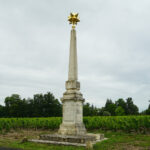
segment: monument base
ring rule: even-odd
[[[72,135],[68,135],[52,134],[48,134],[42,135],[41,134],[40,139],[36,140],[38,139],[27,140],[31,142],[41,143],[50,144],[63,145],[80,146],[88,147],[92,147],[93,145],[94,144],[101,141],[105,140],[107,138],[104,138],[104,134],[97,134],[87,133],[89,134],[81,135],[75,135],[77,136]]]
[[[83,123],[77,124],[79,123],[73,124],[66,124],[62,123],[60,126],[58,133],[58,134],[65,135],[85,135],[86,134],[86,130],[84,124]]]

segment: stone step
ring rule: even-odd
[[[95,141],[96,139],[95,133],[94,135],[73,135],[75,136],[71,135],[67,135],[53,134],[46,134],[44,135],[40,135],[40,140],[54,141],[63,142],[78,143],[84,144],[88,142],[86,141]]]
[[[65,142],[55,141],[43,140],[31,139],[27,141],[37,143],[48,144],[60,145],[73,146],[88,147],[92,148],[94,144],[97,144],[95,143],[100,142],[104,140],[107,140],[107,138],[104,138],[104,139],[93,141],[88,141],[85,143],[79,143]]]
[[[54,141],[44,140],[40,140],[32,139],[27,141],[31,142],[40,143],[47,144],[51,144],[62,145],[75,146],[79,146],[86,147],[86,144],[77,143],[65,142]]]

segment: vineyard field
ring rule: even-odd
[[[132,132],[130,131],[139,132],[145,132],[150,131],[150,116],[96,116],[94,117],[84,117],[84,123],[87,129],[90,130],[96,129],[103,130],[110,130],[114,131],[121,130],[127,132]],[[50,117],[46,118],[0,118],[0,131],[6,130],[7,131],[11,130],[12,129],[52,129],[58,129],[62,121],[62,118],[60,117]]]

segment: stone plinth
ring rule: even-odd
[[[41,139],[37,139],[27,140],[31,142],[41,143],[50,144],[63,145],[80,146],[84,146],[84,147],[89,145],[89,143],[92,147],[95,143],[102,141],[106,139],[103,134],[96,134],[88,133],[90,134],[80,135],[76,135],[78,136],[72,135],[67,135],[53,134],[49,134],[41,135],[40,138]]]
[[[88,135],[80,136],[82,135],[78,136],[80,135],[76,136],[71,135],[73,136],[66,135],[52,134],[54,135],[50,134],[46,134],[48,135],[42,135],[40,136],[40,140],[56,141],[63,142],[79,143],[83,143],[82,144],[87,142],[88,141],[95,141],[96,140],[96,136]]]
[[[66,87],[67,91],[63,94],[63,98],[61,99],[63,107],[63,121],[58,132],[59,134],[66,135],[82,135],[86,133],[86,131],[85,127],[83,123],[83,104],[84,100],[82,96],[82,95],[79,90],[80,88],[80,83],[76,81],[67,81],[66,83]]]
[[[83,100],[79,100],[74,98],[75,99],[66,100],[68,99],[63,100],[63,121],[61,125],[60,126],[58,133],[64,135],[82,135],[86,133],[86,131],[85,127],[83,123]],[[71,98],[71,94],[69,96],[68,94],[68,98],[70,96]]]

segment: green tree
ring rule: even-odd
[[[59,101],[58,102],[58,98],[57,100],[52,93],[48,92],[49,93],[42,95],[44,94],[35,94],[33,100],[31,98],[29,102],[30,107],[32,110],[32,112],[31,112],[34,117],[46,117],[57,116],[61,116],[62,112],[62,107]]]
[[[116,106],[117,107],[121,106],[125,112],[125,114],[127,114],[127,110],[126,101],[125,103],[124,99],[121,98],[119,99],[115,102]]]
[[[61,116],[62,114],[62,106],[58,100],[59,99],[56,99],[52,93],[48,92],[48,93],[43,95],[43,101],[42,106],[43,110],[42,108],[43,115],[46,114],[45,116],[48,116],[46,117],[51,116]]]
[[[4,117],[5,115],[5,107],[1,105],[0,106],[0,117]]]
[[[86,116],[97,116],[98,115],[98,111],[99,111],[97,108],[92,105],[88,104],[90,103],[85,103],[83,106],[83,115]]]
[[[60,102],[54,97],[52,93],[49,92],[45,94],[35,94],[33,98],[34,99],[28,98],[27,100],[25,99],[22,100],[20,96],[17,94],[13,94],[9,97],[6,97],[5,100],[5,105],[4,109],[5,115],[7,117],[44,117],[57,116],[61,116],[62,114],[62,106]],[[3,109],[4,108],[0,107],[0,112],[4,110]]]
[[[150,115],[150,105],[149,103],[148,109],[146,109],[145,113],[146,115]]]
[[[105,111],[108,111],[113,117],[115,114],[116,105],[112,102],[112,100],[111,99],[107,99],[105,106]]]
[[[105,107],[101,107],[103,108],[98,108],[98,116],[103,116],[104,110],[105,112]]]
[[[103,116],[111,116],[110,112],[106,111],[104,111],[103,114]]]
[[[126,107],[127,115],[135,115],[139,114],[139,110],[137,106],[133,103],[133,101],[131,97],[129,97],[128,99],[127,97],[126,103]]]
[[[22,107],[19,107],[22,105],[22,101],[19,95],[17,94],[13,94],[9,97],[6,97],[5,100],[6,112],[6,116],[9,117],[23,117],[20,115],[24,112],[23,111]]]
[[[125,115],[125,113],[124,109],[120,106],[118,106],[115,111],[116,116],[121,116]]]

